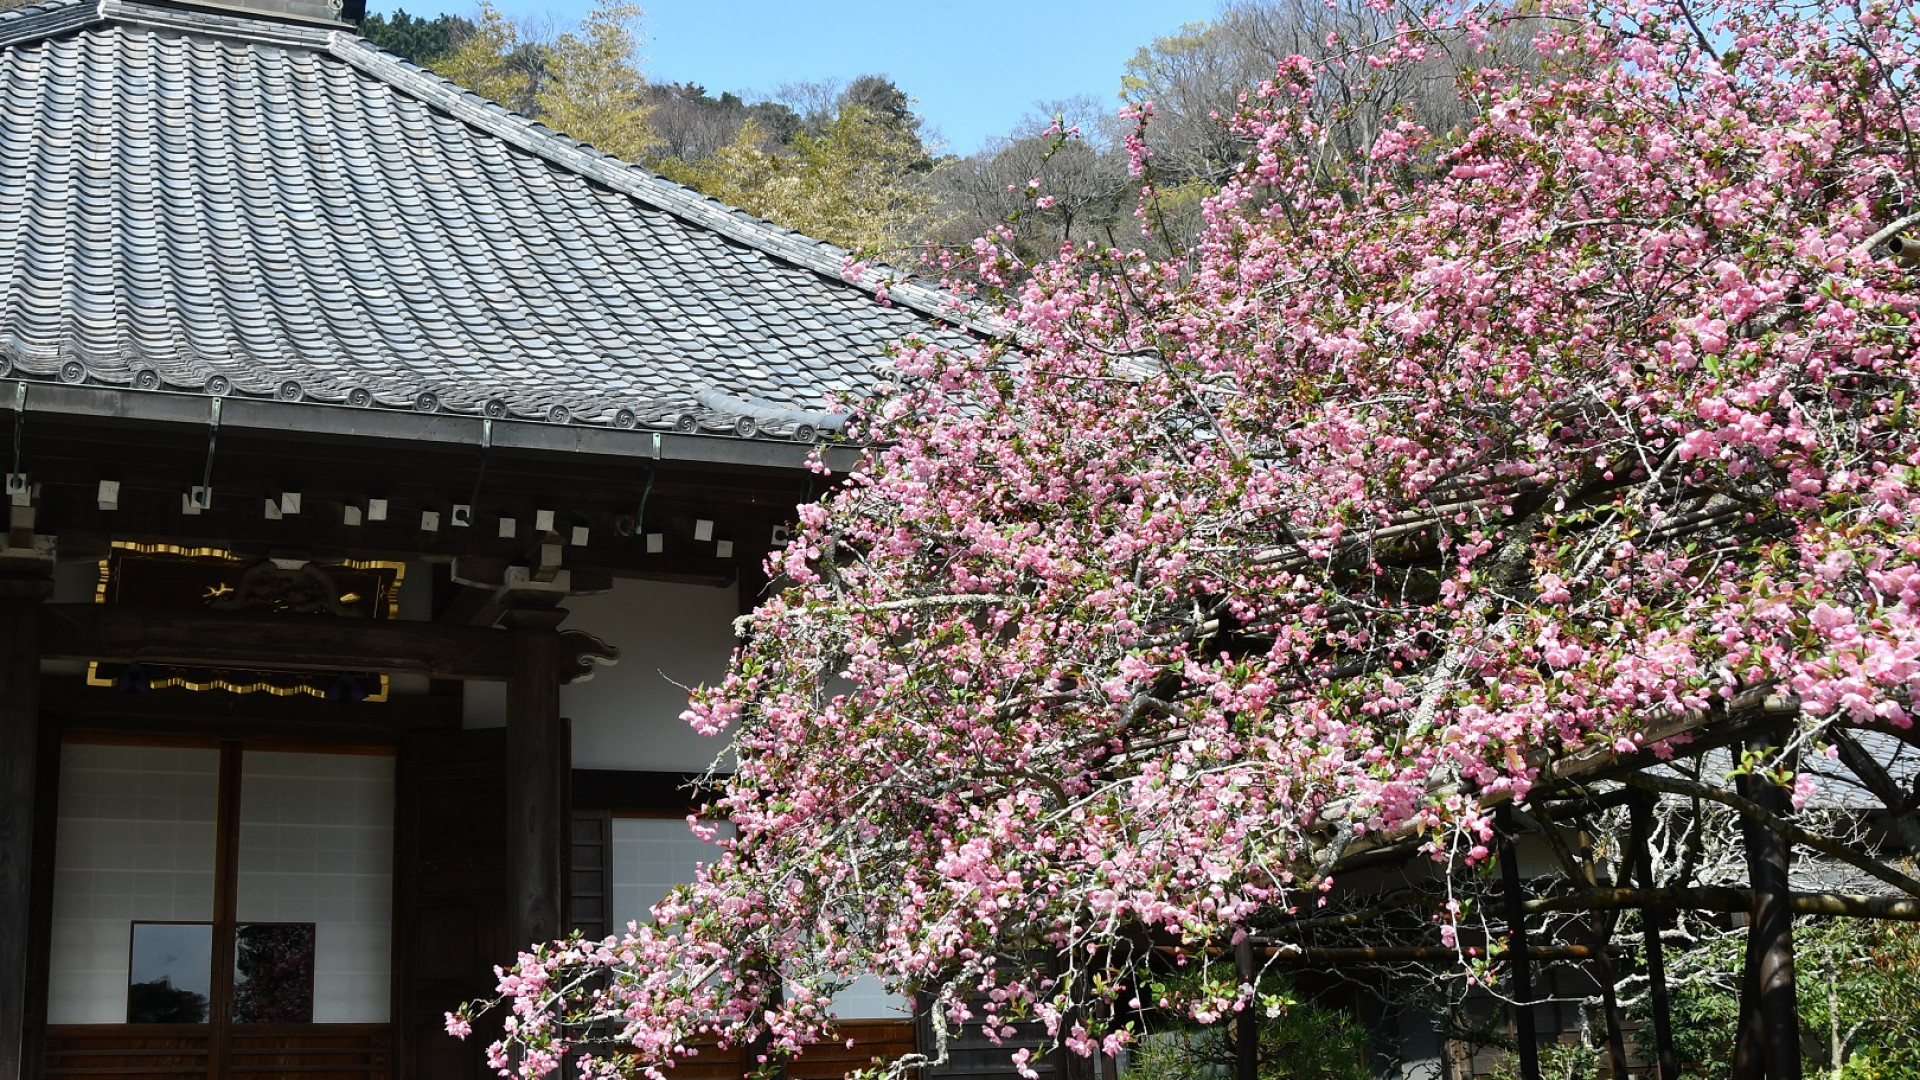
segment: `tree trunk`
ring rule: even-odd
[[[1236,969],[1242,983],[1256,988],[1249,1000],[1235,1018],[1235,1080],[1258,1080],[1259,1064],[1259,1029],[1257,979],[1251,940],[1243,936],[1234,946]]]

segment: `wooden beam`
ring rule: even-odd
[[[41,713],[73,732],[161,732],[198,737],[394,744],[408,731],[428,728],[449,729],[461,727],[460,699],[433,695],[394,696],[387,701],[335,702],[312,697],[171,690],[131,694],[108,687],[90,686],[77,677],[43,677]]]
[[[453,679],[506,680],[513,669],[511,634],[479,628],[430,623],[150,609],[79,603],[45,605],[39,628],[40,652],[45,658],[189,665],[264,670],[335,672],[412,672]]]
[[[0,580],[0,1080],[17,1080],[22,1074],[26,1006],[31,965],[31,921],[36,772],[40,765],[38,750],[39,619],[42,599],[51,592],[50,581],[35,578]]]
[[[717,788],[703,786],[704,773],[627,770],[596,770],[576,769],[571,772],[571,802],[574,807],[610,811],[616,813],[684,817],[718,794]]]

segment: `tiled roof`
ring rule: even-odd
[[[729,208],[505,111],[340,29],[114,1],[54,0],[0,16],[0,374],[164,392],[246,395],[351,406],[414,409],[543,421],[807,437],[831,393],[865,391],[885,364],[885,344],[908,334],[954,336],[960,319],[941,293],[913,283],[894,283],[889,306],[841,278],[846,253]]]

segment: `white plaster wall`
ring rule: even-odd
[[[859,978],[835,997],[831,1011],[834,1016],[844,1019],[891,1019],[911,1016],[910,1004],[905,998],[889,994],[878,976],[868,975]]]
[[[718,681],[725,673],[735,642],[731,624],[738,614],[737,587],[717,588],[620,579],[609,593],[571,598],[565,604],[571,614],[562,626],[594,633],[622,650],[617,666],[598,668],[592,680],[560,688],[561,713],[572,719],[574,768],[697,771],[707,768],[725,746],[724,740],[701,737],[679,718],[687,705],[686,687]],[[504,717],[504,691],[498,688],[468,692],[469,726],[483,726],[491,717]]]

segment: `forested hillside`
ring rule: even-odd
[[[1013,249],[1028,263],[1050,256],[1066,241],[1095,241],[1105,246],[1181,247],[1194,233],[1200,200],[1222,182],[1247,149],[1218,117],[1233,115],[1241,95],[1272,75],[1279,58],[1296,53],[1315,56],[1390,33],[1392,21],[1358,0],[1242,0],[1217,18],[1147,42],[1114,78],[1115,96],[1039,103],[1003,135],[969,156],[950,153],[925,131],[908,92],[882,74],[779,86],[758,94],[711,91],[700,84],[649,83],[640,66],[641,10],[612,0],[603,1],[579,26],[563,28],[514,22],[486,3],[470,15],[369,15],[361,29],[373,41],[571,135],[773,221],[902,266],[916,266],[929,246],[952,249],[997,228],[1009,229]],[[1464,120],[1447,61],[1383,82],[1371,100],[1351,102],[1327,117],[1334,153],[1351,160],[1353,148],[1369,146],[1386,118],[1406,112],[1432,130],[1450,131]],[[1153,114],[1144,135],[1153,152],[1149,176],[1131,177],[1124,144],[1147,102]],[[1159,228],[1149,242],[1134,215],[1142,182],[1151,183]],[[1492,63],[1497,51],[1475,55],[1475,63]]]

